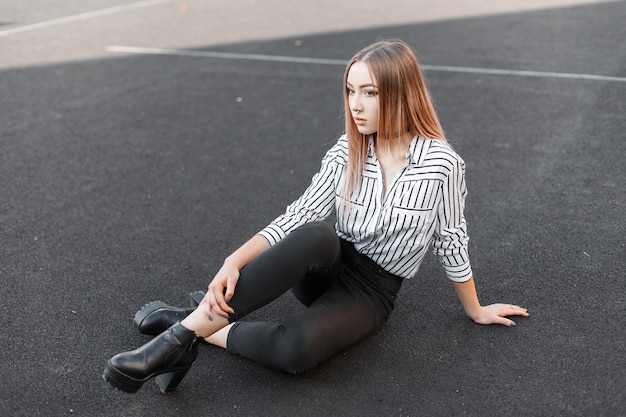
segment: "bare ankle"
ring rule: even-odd
[[[208,316],[205,313],[203,306],[199,306],[196,310],[186,317],[181,323],[186,328],[193,331],[197,337],[207,338],[229,324],[228,319],[216,314],[213,315],[213,320],[209,320]]]

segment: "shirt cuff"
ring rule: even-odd
[[[470,262],[466,261],[461,264],[447,264],[442,262],[445,271],[448,278],[452,281],[460,283],[468,281],[472,278],[473,274]]]
[[[287,233],[283,229],[276,225],[272,223],[259,232],[258,234],[266,238],[271,247],[277,243],[285,237]]]

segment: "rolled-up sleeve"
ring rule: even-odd
[[[433,252],[437,256],[449,279],[456,282],[465,282],[473,276],[469,257],[468,246],[469,239],[464,214],[465,200],[467,193],[465,178],[465,165],[462,159],[458,158],[450,166],[450,171],[442,185],[442,197],[437,214],[437,222],[433,242]]]
[[[342,156],[346,153],[344,141],[340,141],[328,151],[322,161],[320,170],[313,177],[311,183],[302,195],[287,207],[285,212],[258,233],[265,237],[272,246],[281,240],[293,230],[300,226],[309,222],[324,220],[331,214],[335,204],[335,197],[336,181],[343,166],[341,162]]]

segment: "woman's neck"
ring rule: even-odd
[[[374,145],[375,153],[379,159],[383,158],[388,161],[403,162],[406,158],[406,153],[408,152],[412,139],[412,135],[408,134],[404,136],[405,137],[389,140],[375,138]]]

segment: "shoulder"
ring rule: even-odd
[[[346,135],[342,135],[332,147],[328,150],[324,159],[328,161],[332,161],[341,165],[346,165],[348,158],[348,141]]]
[[[439,166],[443,171],[447,171],[450,173],[460,169],[464,171],[465,163],[461,156],[454,150],[448,142],[436,139],[426,139],[427,143],[427,150],[424,158],[424,162],[426,165]]]

